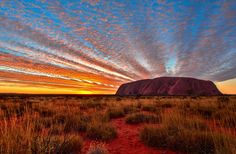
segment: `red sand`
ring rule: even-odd
[[[161,150],[145,146],[144,144],[140,142],[139,135],[139,130],[142,128],[143,124],[141,125],[130,125],[125,123],[124,118],[119,118],[121,119],[116,119],[112,121],[112,123],[116,128],[118,133],[118,137],[115,139],[111,141],[106,143],[106,146],[110,154],[176,154],[173,152],[171,152],[167,150]],[[84,152],[85,154],[88,149],[91,142],[90,140],[85,140],[84,148],[83,149],[83,154]]]

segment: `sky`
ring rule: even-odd
[[[176,76],[191,77],[213,81],[222,93],[236,94],[236,0],[231,0],[0,0],[0,93],[32,93],[109,94],[114,94],[121,84],[137,80],[165,76]]]

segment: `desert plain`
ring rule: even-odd
[[[232,154],[236,153],[236,95],[208,96],[132,96],[122,97],[111,95],[96,95],[92,96],[74,95],[0,95],[0,154],[10,154],[17,153],[21,154],[42,153],[72,153],[95,154],[162,154],[189,153],[204,154],[208,153],[225,154]]]

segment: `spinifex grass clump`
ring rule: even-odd
[[[156,115],[150,114],[139,113],[135,113],[135,114],[128,115],[126,118],[126,123],[131,124],[146,123],[159,123],[160,121],[160,117]]]
[[[170,113],[167,113],[169,112],[162,114],[163,127],[169,128],[167,129],[170,130],[180,130],[184,129],[193,130],[199,130],[204,131],[209,130],[209,128],[207,124],[202,119],[195,117],[187,116],[183,115],[178,111],[174,111]]]
[[[218,106],[220,108],[224,107],[229,104],[230,100],[229,97],[225,96],[221,96],[217,98]]]
[[[83,109],[95,108],[99,109],[104,107],[106,104],[101,102],[102,101],[96,100],[89,100],[91,101],[83,102],[81,103],[80,108],[80,109],[85,110]]]
[[[123,109],[124,109],[125,114],[127,114],[134,113],[139,111],[138,106],[133,104],[129,104],[131,105],[124,105]]]
[[[19,117],[23,115],[23,114],[27,112],[31,112],[32,108],[33,107],[29,107],[26,103],[10,103],[6,104],[1,104],[1,106],[0,107],[4,114],[4,118],[12,118],[10,117],[15,116]]]
[[[108,154],[109,153],[104,143],[94,142],[93,141],[90,145],[89,150],[88,148],[87,154]]]
[[[91,121],[90,117],[82,115],[83,114],[68,114],[66,118],[66,120],[64,124],[64,131],[67,132],[81,132],[86,131],[88,123],[89,122]]]
[[[114,107],[109,109],[108,108],[107,114],[110,119],[119,118],[126,116],[125,115],[124,108],[120,107],[116,107],[115,109]]]
[[[143,106],[142,104],[142,109],[143,111],[154,112],[158,110],[160,108],[156,108],[158,107],[154,104],[144,104]]]
[[[19,118],[15,117],[11,117],[11,119],[5,121],[0,127],[0,153],[8,154],[13,153],[55,153],[76,153],[81,151],[82,145],[82,140],[80,136],[71,134],[65,135],[53,135],[49,129],[45,129],[39,130],[35,129],[36,121],[40,117],[35,114],[31,115],[26,113]]]
[[[222,109],[218,111],[214,114],[214,119],[217,120],[219,126],[220,126],[228,128],[236,128],[236,112],[234,112],[230,110],[224,109]]]
[[[186,153],[195,153],[199,154],[212,153],[234,153],[236,149],[236,139],[232,136],[230,136],[211,131],[205,123],[199,119],[183,117],[180,113],[175,112],[170,114],[163,114],[163,125],[160,127],[146,126],[141,130],[140,135],[141,140],[147,145],[154,147],[161,148],[166,148],[171,150],[178,151]]]
[[[105,141],[110,140],[116,137],[117,137],[117,133],[115,129],[112,125],[108,123],[96,122],[92,122],[88,125],[87,129],[86,134],[87,132],[87,137],[91,139],[97,140],[101,140]]]
[[[208,119],[213,117],[213,116],[217,110],[215,107],[209,106],[198,106],[194,111],[193,109],[194,112],[200,114],[202,117],[207,118],[208,118]]]
[[[235,149],[235,138],[229,136],[225,136],[221,134],[204,131],[198,131],[182,130],[176,131],[167,129],[162,127],[163,128],[156,128],[152,126],[147,126],[142,129],[141,134],[140,136],[142,141],[146,144],[150,146],[161,148],[166,148],[171,150],[183,152],[188,153],[195,153],[199,154],[212,153],[212,154],[217,153],[219,154],[224,153],[233,153]]]
[[[227,98],[218,99],[218,97],[199,97],[195,100],[190,97],[138,97],[136,100],[135,97],[113,97],[87,97],[58,96],[52,97],[47,96],[7,97],[0,96],[0,153],[8,154],[13,153],[49,153],[80,153],[82,144],[80,135],[82,130],[83,137],[86,139],[109,141],[117,136],[116,130],[114,126],[117,125],[116,121],[121,122],[125,119],[131,123],[139,123],[139,127],[147,123],[152,123],[143,128],[140,134],[141,141],[150,146],[186,153],[201,153],[232,154],[236,153],[235,140],[235,130],[236,96],[224,96]],[[90,152],[100,152],[105,150],[100,146],[94,146]],[[124,124],[124,130],[130,127]],[[153,122],[159,125],[152,125]],[[118,120],[112,118],[122,118]],[[108,147],[113,151],[112,147]],[[137,126],[132,126],[133,129]],[[113,119],[111,123],[110,119]]]
[[[34,137],[32,142],[31,149],[31,153],[68,153],[75,154],[81,151],[82,147],[82,140],[80,136],[76,135],[68,135],[66,136],[54,136],[40,137],[38,136]]]
[[[210,102],[198,102],[194,103],[194,102],[183,103],[179,108],[183,114],[187,115],[191,115],[192,114],[203,118],[210,121],[215,121],[218,125],[219,127],[232,128],[236,128],[236,103],[235,105],[234,101],[230,101],[229,97],[223,96],[219,97],[217,97],[214,101]]]
[[[172,108],[174,105],[169,102],[170,103],[165,102],[167,103],[162,103],[161,106],[163,108]]]

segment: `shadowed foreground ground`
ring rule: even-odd
[[[95,152],[118,154],[147,154],[170,153],[226,153],[230,154],[236,153],[236,96],[190,97],[166,97],[162,96],[142,97],[93,96],[59,95],[2,95],[0,98],[0,153],[87,153],[91,154]]]

